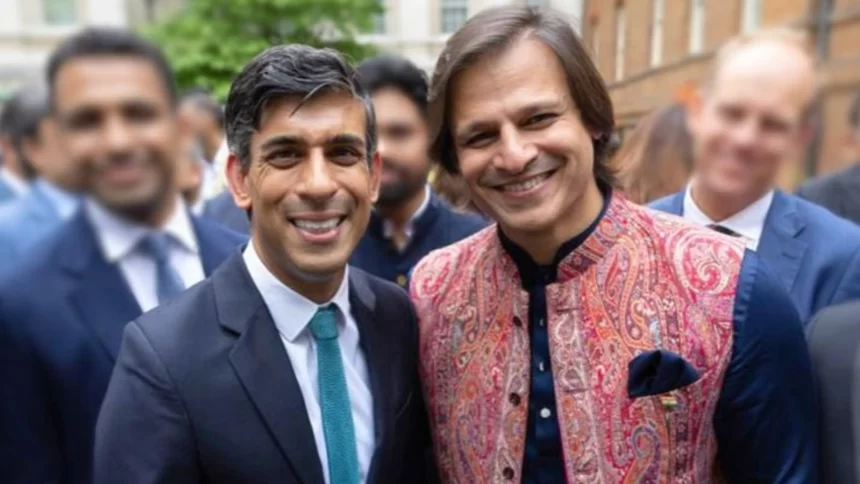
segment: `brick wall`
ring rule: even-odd
[[[650,67],[652,0],[587,0],[585,9],[587,18],[583,28],[583,39],[591,48],[596,27],[599,46],[598,66],[607,81],[614,104],[617,123],[622,130],[631,127],[648,111],[671,101],[681,87],[699,84],[707,73],[714,52],[727,39],[737,34],[741,28],[742,0],[705,0],[706,15],[703,53],[691,56],[688,50],[689,40],[691,0],[664,0],[665,10],[663,30],[662,63],[654,69]],[[828,61],[822,65],[822,138],[816,165],[818,173],[833,171],[855,160],[860,153],[848,148],[845,141],[849,133],[847,122],[848,105],[860,84],[860,0],[834,0]],[[812,26],[816,0],[762,0],[761,22],[764,27],[790,24]],[[615,12],[618,4],[625,4],[627,29],[624,79],[615,81]],[[786,188],[791,188],[803,178],[805,170],[805,158],[801,157],[787,166],[779,183]]]

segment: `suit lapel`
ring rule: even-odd
[[[360,347],[367,362],[373,402],[376,449],[382,448],[384,441],[391,429],[394,409],[390,408],[392,402],[386,397],[392,394],[389,389],[392,368],[387,362],[385,356],[389,350],[385,350],[385,336],[374,312],[376,300],[375,295],[370,289],[366,274],[356,269],[350,268],[349,275],[351,311],[359,330],[360,338]],[[379,452],[375,452],[368,473],[368,482],[376,482],[375,478],[380,464]]]
[[[60,257],[60,262],[74,282],[69,295],[69,301],[82,324],[91,329],[107,352],[112,361],[116,361],[125,325],[140,315],[142,311],[117,266],[106,261],[96,240],[95,234],[82,210],[71,222],[68,240]]]
[[[323,473],[300,387],[295,377],[290,361],[272,318],[244,265],[240,250],[236,252],[212,278],[220,324],[239,336],[230,356],[231,365],[300,482],[307,484],[322,484],[324,480]]]
[[[799,211],[795,200],[780,191],[776,191],[773,201],[765,222],[761,240],[757,251],[769,266],[779,275],[787,290],[791,291],[799,269],[808,246],[806,242],[799,237],[806,225],[805,216]]]

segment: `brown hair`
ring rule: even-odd
[[[432,79],[428,111],[432,137],[431,152],[445,170],[453,174],[459,171],[451,133],[449,102],[449,87],[456,76],[476,60],[498,53],[517,41],[529,36],[540,40],[554,51],[566,73],[571,96],[587,129],[598,136],[594,141],[594,172],[596,179],[614,186],[615,176],[606,158],[614,121],[611,99],[600,75],[567,18],[554,10],[512,6],[505,6],[483,10],[468,20],[448,41],[438,60]]]
[[[619,183],[628,198],[635,203],[644,204],[683,189],[692,169],[693,157],[693,142],[686,125],[686,107],[680,104],[672,104],[650,114],[640,121],[613,159],[612,164],[619,172]]]

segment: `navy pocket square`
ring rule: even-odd
[[[665,393],[685,387],[697,381],[701,376],[698,370],[678,354],[665,350],[653,350],[642,353],[631,360],[628,366],[628,397],[635,398],[657,395]]]

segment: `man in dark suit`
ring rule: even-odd
[[[806,181],[797,188],[796,195],[802,198],[822,206],[839,216],[860,224],[860,162],[856,162],[845,169],[832,173],[825,174]],[[848,121],[850,128],[849,139],[852,147],[860,147],[860,92],[853,99],[849,112]]]
[[[860,300],[827,308],[814,317],[808,328],[809,348],[817,383],[820,408],[820,439],[821,473],[820,482],[831,484],[856,484],[860,479],[860,420],[857,415],[860,410]]]
[[[334,51],[293,45],[269,48],[252,61],[233,82],[226,109],[230,154],[227,171],[230,189],[242,210],[253,209],[251,243],[235,254],[209,280],[128,326],[97,426],[95,469],[96,483],[258,483],[271,482],[317,484],[421,482],[428,431],[417,371],[418,332],[415,315],[404,291],[346,264],[365,229],[378,191],[380,159],[374,152],[375,138],[372,106],[348,63]]]
[[[96,419],[118,353],[124,326],[143,312],[171,298],[210,274],[243,240],[242,236],[190,216],[176,189],[175,168],[179,148],[173,75],[165,59],[155,46],[125,31],[93,28],[66,39],[50,57],[47,75],[59,142],[68,159],[83,171],[87,196],[79,213],[27,252],[18,266],[0,282],[0,482],[46,482],[91,483],[92,457]]]
[[[434,193],[427,181],[433,164],[429,155],[430,133],[427,116],[427,81],[423,71],[405,58],[384,55],[365,60],[357,68],[363,87],[372,95],[379,139],[378,151],[382,161],[380,196],[372,213],[368,229],[352,256],[349,264],[406,287],[411,270],[426,254],[465,238],[484,228],[488,223],[478,215],[456,211]]]
[[[703,91],[701,102],[690,114],[690,125],[695,147],[694,171],[691,182],[685,190],[652,203],[653,208],[679,215],[693,222],[742,239],[750,250],[755,250],[779,277],[789,291],[804,322],[824,307],[860,297],[860,228],[820,207],[774,188],[782,166],[803,151],[809,130],[808,112],[815,95],[815,63],[801,34],[785,30],[765,31],[729,42],[718,55],[713,75]]]
[[[206,201],[203,210],[202,216],[239,233],[250,234],[250,223],[247,212],[239,208],[235,203],[232,193],[225,191]]]
[[[31,91],[25,87],[14,93],[3,107],[0,113],[0,152],[2,156],[0,163],[0,205],[24,196],[29,190],[30,181],[36,175],[36,171],[25,153],[24,144],[30,128],[34,114]]]
[[[79,205],[79,192],[82,187],[82,171],[70,162],[57,146],[54,124],[49,114],[48,92],[41,86],[29,86],[21,91],[20,95],[25,99],[26,108],[21,110],[22,116],[19,120],[22,126],[21,153],[35,168],[38,173],[26,195],[0,207],[0,260],[5,261],[0,267],[0,274],[15,268],[17,259],[36,243],[73,216]]]

